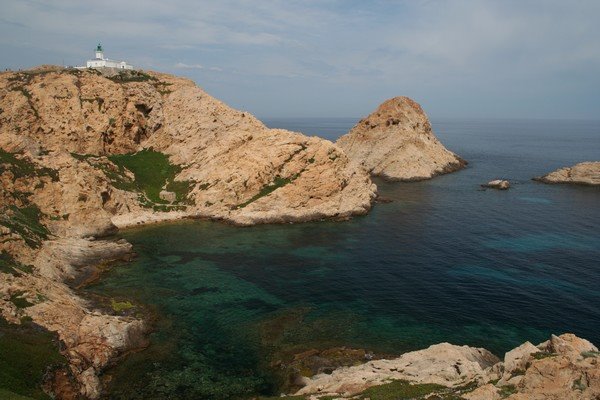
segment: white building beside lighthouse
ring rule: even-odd
[[[101,44],[98,44],[95,51],[95,58],[87,61],[86,68],[108,68],[127,69],[132,70],[133,66],[124,61],[117,61],[108,59],[104,57],[104,53]]]

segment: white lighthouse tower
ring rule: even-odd
[[[104,55],[103,49],[101,44],[99,43],[95,50],[95,58],[87,61],[86,67],[77,67],[80,68],[106,68],[125,69],[129,70],[133,69],[133,66],[124,61],[117,61],[108,59]]]

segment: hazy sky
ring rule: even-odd
[[[126,60],[139,67],[188,76],[214,96],[237,108],[249,111],[260,117],[359,117],[367,114],[386,98],[405,94],[420,102],[431,117],[600,118],[600,1],[511,0],[401,1],[332,0],[312,1],[274,0],[235,0],[203,1],[181,0],[140,1],[110,0],[93,1],[69,0],[0,0],[0,68],[24,68],[42,64],[82,64],[92,56],[95,45],[101,41],[109,58]]]

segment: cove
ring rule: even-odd
[[[425,182],[405,184],[376,181],[380,194],[393,202],[376,205],[369,215],[344,222],[327,221],[303,224],[270,225],[241,228],[215,222],[195,221],[158,225],[124,231],[119,234],[133,244],[138,256],[133,262],[114,267],[86,291],[133,303],[138,308],[148,310],[156,317],[148,349],[130,355],[106,374],[111,376],[108,399],[221,399],[276,395],[292,386],[286,368],[295,355],[313,349],[349,348],[364,349],[375,356],[391,356],[442,342],[484,347],[499,355],[527,340],[537,344],[553,333],[571,332],[599,344],[600,261],[600,200],[598,188],[547,186],[528,179],[555,168],[556,163],[573,164],[574,158],[600,154],[596,145],[583,139],[598,130],[599,122],[576,125],[523,121],[447,121],[434,126],[441,140],[472,163],[466,170]],[[502,174],[517,183],[508,192],[482,191],[478,185]],[[559,133],[568,128],[583,138],[555,148],[563,140]],[[546,139],[542,146],[538,138],[542,133]]]

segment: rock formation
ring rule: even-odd
[[[564,183],[597,186],[600,185],[600,161],[595,162],[583,162],[570,167],[564,167],[541,177],[533,178],[536,180],[541,182],[553,184],[556,183]]]
[[[232,109],[204,92],[189,80],[152,72],[127,71],[106,75],[97,71],[43,67],[29,71],[0,73],[0,315],[13,324],[32,322],[57,334],[69,363],[66,380],[74,381],[74,395],[94,399],[101,395],[100,372],[121,353],[144,345],[144,323],[128,310],[137,307],[125,301],[101,299],[93,303],[77,296],[73,288],[93,276],[96,265],[130,257],[131,247],[127,242],[100,239],[124,226],[188,217],[202,217],[225,220],[237,224],[304,221],[325,218],[344,218],[368,212],[377,189],[365,172],[352,164],[342,150],[328,141],[288,131],[269,129],[250,114]],[[54,382],[49,385],[56,392],[66,393]]]
[[[340,138],[337,143],[352,160],[362,165],[370,174],[383,177],[390,180],[413,181],[428,179],[438,175],[455,171],[462,168],[466,165],[465,161],[445,148],[433,134],[430,122],[419,104],[406,97],[395,97],[384,102],[372,113],[367,117],[359,121],[357,125],[347,134]]]
[[[351,165],[345,154],[328,141],[278,129],[269,129],[250,114],[232,109],[210,96],[189,80],[160,73],[128,71],[107,78],[95,70],[86,71],[43,68],[25,72],[0,74],[0,147],[9,152],[23,152],[37,156],[40,164],[56,164],[60,154],[62,164],[54,167],[62,170],[77,165],[77,179],[84,179],[80,167],[113,183],[93,196],[102,203],[104,210],[122,224],[127,222],[126,213],[136,222],[143,213],[151,220],[152,202],[161,204],[163,209],[184,211],[188,215],[223,219],[240,224],[299,221],[364,214],[369,210],[375,194],[375,187],[361,170]],[[145,205],[136,204],[137,193],[131,201],[115,201],[113,194],[128,186],[113,184],[128,172],[112,164],[105,156],[133,153],[147,148],[166,154],[170,163],[179,167],[170,184],[185,192],[179,207],[163,205],[174,202],[148,197]],[[100,199],[100,193],[105,193],[106,200]],[[84,163],[75,162],[77,155]],[[116,197],[127,197],[122,192]]]
[[[553,336],[547,341],[535,346],[528,342],[506,353],[504,360],[500,361],[487,350],[453,345],[446,343],[434,345],[424,350],[407,353],[396,359],[371,361],[359,366],[339,368],[330,374],[320,374],[306,380],[305,385],[297,394],[303,394],[310,398],[350,398],[368,389],[394,381],[407,383],[401,389],[412,388],[413,393],[420,388],[431,397],[418,398],[461,398],[471,400],[494,400],[504,398],[512,400],[537,399],[597,399],[600,395],[600,353],[594,345],[571,334]]]
[[[488,184],[483,184],[480,186],[487,188],[491,188],[501,190],[506,190],[510,188],[510,182],[506,180],[502,180],[498,179],[499,180],[493,180],[487,183]]]
[[[407,353],[394,360],[376,360],[357,366],[338,369],[329,374],[319,374],[308,380],[306,385],[296,394],[325,393],[332,393],[350,397],[363,391],[369,387],[382,384],[391,380],[408,380],[415,383],[432,383],[447,386],[452,386],[483,378],[486,369],[497,363],[499,359],[487,350],[441,343],[433,345],[426,349]]]

